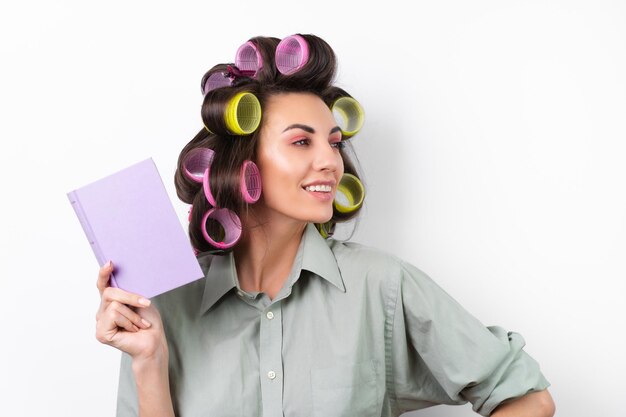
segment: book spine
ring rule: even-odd
[[[104,256],[86,216],[79,199],[76,191],[71,191],[73,192],[66,193],[85,234],[100,266],[103,266],[107,260]],[[110,285],[117,288],[118,286],[113,273],[110,274]]]

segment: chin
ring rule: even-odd
[[[322,214],[314,216],[311,216],[309,220],[308,221],[312,223],[325,223],[329,221],[332,217],[333,213],[331,209],[330,213],[329,213],[322,215]]]

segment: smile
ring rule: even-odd
[[[307,191],[326,192],[330,192],[332,191],[332,187],[329,185],[312,185],[310,186],[306,186],[305,189]]]

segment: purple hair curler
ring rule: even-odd
[[[202,233],[206,241],[212,245],[222,249],[226,249],[235,245],[241,236],[242,232],[241,222],[238,216],[231,211],[225,208],[212,208],[204,214],[202,221]],[[206,223],[208,219],[212,219],[218,222],[224,230],[224,237],[222,241],[218,241],[212,238],[208,233],[206,229]]]
[[[281,40],[276,49],[275,56],[276,65],[279,72],[285,75],[289,75],[294,73],[301,69],[307,62],[309,58],[309,48],[305,39],[299,35],[292,35]]]
[[[254,203],[258,201],[260,197],[262,188],[260,172],[256,164],[253,161],[247,160],[242,164],[241,177],[241,190],[244,200],[248,203]]]
[[[210,91],[218,88],[230,86],[232,85],[233,80],[228,72],[224,72],[218,71],[210,75],[206,80],[203,87],[203,94],[206,95]]]
[[[235,63],[236,66],[243,75],[255,78],[258,73],[263,67],[263,62],[262,57],[253,42],[249,41],[240,46],[236,52]]]

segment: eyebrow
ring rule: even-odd
[[[315,129],[307,125],[301,124],[292,124],[283,130],[283,133],[291,129],[301,129],[309,133],[313,134],[315,133]],[[338,131],[340,131],[340,127],[339,126],[335,126],[330,130],[329,134],[332,134]]]

